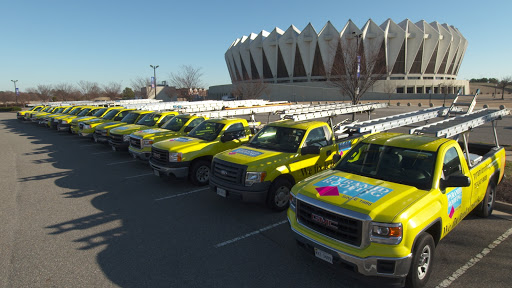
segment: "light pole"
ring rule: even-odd
[[[151,69],[152,67],[154,71],[154,79],[153,77],[154,84],[155,94],[155,98],[156,100],[157,93],[156,88],[157,90],[156,77],[156,70],[159,66],[160,65],[153,66],[155,65],[150,65]]]
[[[17,97],[18,97],[17,93],[16,82],[19,80],[11,80],[14,84],[14,90],[16,101],[16,105],[17,107],[18,103]]]

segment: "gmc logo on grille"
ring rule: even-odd
[[[324,226],[327,227],[337,230],[338,230],[338,226],[337,228],[338,223],[337,222],[312,213],[311,215],[311,219],[315,222]]]
[[[157,159],[160,159],[160,154],[153,154],[153,157]]]

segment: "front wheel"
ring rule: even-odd
[[[481,217],[485,218],[489,217],[492,213],[494,208],[496,195],[496,186],[493,181],[490,181],[487,188],[486,193],[483,200],[482,201],[477,207],[477,215]]]
[[[427,283],[429,278],[431,274],[435,251],[435,243],[431,235],[427,233],[422,233],[418,238],[413,250],[413,255],[411,263],[411,267],[406,279],[406,287],[423,287]]]
[[[201,186],[207,185],[209,182],[209,177],[211,165],[209,161],[205,160],[201,160],[194,162],[191,167],[191,170],[189,176],[191,182],[196,185]]]
[[[271,184],[267,201],[268,206],[272,209],[276,211],[282,211],[287,209],[289,205],[289,195],[291,190],[292,184],[286,179],[281,178]]]

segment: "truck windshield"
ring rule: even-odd
[[[72,115],[76,115],[82,111],[82,109],[81,108],[77,108],[75,109],[68,114]]]
[[[82,110],[77,116],[86,116],[89,112],[91,109],[92,108],[86,108]]]
[[[287,128],[288,127],[271,126],[267,125],[256,135],[252,139],[247,146],[258,148],[266,149],[281,152],[292,153],[296,153],[304,136],[306,131],[301,129]]]
[[[136,123],[139,125],[152,126],[154,126],[160,117],[161,116],[160,114],[150,113],[146,115]]]
[[[136,120],[139,115],[138,113],[130,113],[124,117],[121,121],[121,122],[129,124],[131,124],[135,123]]]
[[[105,120],[110,120],[114,118],[117,114],[118,112],[119,114],[119,110],[115,109],[113,110],[112,110],[108,112],[102,117],[101,118]]]
[[[104,108],[97,110],[93,115],[93,116],[98,117],[100,117],[107,109],[108,108]]]
[[[204,121],[192,130],[188,135],[190,137],[196,138],[209,141],[212,141],[217,138],[217,137],[222,130],[225,125],[225,124],[214,122],[208,121]]]
[[[177,131],[181,131],[180,130],[188,120],[188,118],[186,117],[173,117],[173,118],[164,124],[161,128],[177,132]]]
[[[336,165],[335,170],[401,184],[412,186],[422,190],[429,190],[432,186],[432,177],[435,165],[436,153],[427,151],[373,144],[361,142],[347,153],[348,154]]]

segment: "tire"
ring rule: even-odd
[[[283,211],[287,209],[289,205],[289,194],[293,185],[287,179],[281,178],[273,182],[270,187],[269,192],[267,199],[267,204],[272,210],[279,211]]]
[[[491,180],[488,185],[485,196],[481,203],[477,206],[477,215],[483,218],[485,218],[489,217],[492,213],[495,205],[496,193],[496,187],[495,182]]]
[[[189,175],[190,180],[194,185],[201,186],[208,185],[209,183],[209,177],[211,166],[211,165],[210,161],[204,160],[198,160],[192,164],[191,169]]]
[[[410,268],[409,273],[406,278],[406,287],[413,288],[419,287],[423,287],[427,283],[432,271],[434,259],[435,251],[435,244],[434,240],[430,234],[426,233],[422,233],[418,238],[413,250],[413,254]]]

